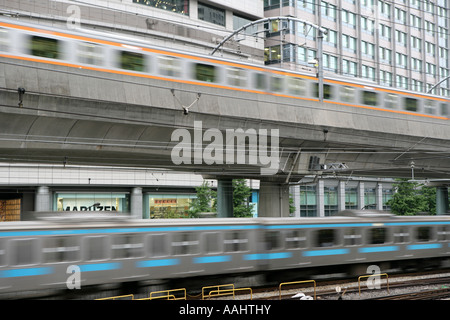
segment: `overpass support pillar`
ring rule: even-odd
[[[233,217],[233,188],[232,179],[218,179],[217,190],[217,217],[222,218],[228,218]]]
[[[436,190],[436,213],[437,215],[441,215],[446,214],[449,210],[449,196],[448,187],[444,186],[446,187],[437,187]]]
[[[260,195],[258,205],[258,217],[289,217],[289,187],[287,184],[283,184],[272,182],[260,181]]]
[[[49,187],[45,186],[39,186],[36,191],[35,200],[35,211],[40,212],[48,211],[52,211]]]
[[[132,190],[130,198],[130,216],[135,219],[142,219],[143,217],[143,199],[142,188],[138,187],[136,187],[132,189]]]

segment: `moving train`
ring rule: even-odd
[[[5,222],[0,224],[0,298],[19,292],[36,291],[46,289],[63,290],[70,289],[72,272],[77,269],[80,289],[103,284],[135,283],[158,279],[164,280],[198,277],[259,274],[295,272],[299,278],[304,276],[303,270],[318,270],[321,266],[333,269],[363,266],[364,274],[369,265],[378,265],[382,271],[388,268],[432,266],[437,267],[447,262],[450,257],[450,216],[397,216],[374,210],[345,210],[332,217],[312,218],[255,218],[147,220],[115,219],[110,220],[94,219],[90,221],[71,219],[49,219],[37,221]]]
[[[146,78],[165,81],[163,85],[181,83],[197,86],[212,87],[228,91],[231,95],[233,91],[248,92],[260,95],[272,95],[292,99],[292,105],[307,101],[318,101],[318,80],[315,75],[267,67],[208,56],[154,47],[141,40],[134,40],[122,36],[86,30],[62,30],[0,18],[0,57],[9,59],[88,70],[93,70],[103,73],[120,74],[138,78]],[[324,78],[324,103],[376,110],[383,112],[445,120],[449,120],[450,110],[450,100],[444,97],[384,87],[373,84],[364,84],[359,80]]]

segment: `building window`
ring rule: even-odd
[[[276,8],[280,8],[280,0],[264,0],[264,10],[270,10]]]
[[[346,10],[342,10],[342,22],[348,26],[352,28],[356,28],[356,16],[355,14],[351,12]]]
[[[207,5],[200,3],[198,3],[198,19],[204,21],[219,25],[221,26],[225,26],[225,10],[215,7]]]
[[[389,205],[387,205],[388,201],[392,199],[393,197],[393,190],[391,189],[384,189],[383,187],[382,192],[382,196],[383,210],[388,211],[391,209]]]
[[[316,187],[314,186],[300,186],[300,213],[302,217],[312,217],[317,216],[317,210],[316,191]]]
[[[185,15],[189,15],[189,0],[163,0],[165,1],[157,0],[133,0],[133,3],[136,3],[153,7],[160,9],[169,11],[182,14]]]
[[[240,16],[234,14],[233,17],[233,29],[236,30],[252,22],[253,20]],[[258,26],[257,25],[253,25],[243,30],[244,33],[248,35],[252,35],[256,34],[258,30]]]
[[[323,54],[323,65],[324,69],[331,70],[329,71],[337,72],[337,68],[338,58],[335,56],[334,56],[327,54]]]
[[[323,17],[326,17],[333,21],[336,21],[336,15],[337,10],[336,6],[326,2],[322,1],[321,4],[321,12]]]
[[[129,194],[123,193],[56,193],[54,207],[56,211],[106,211],[129,212]]]
[[[151,219],[158,218],[173,218],[188,217],[192,199],[196,198],[196,194],[148,194],[148,207],[145,209],[148,210],[146,215],[147,217],[148,213]]]
[[[376,209],[376,192],[375,188],[365,188],[364,193],[364,208],[369,209]]]
[[[345,191],[345,209],[358,209],[358,189],[355,187],[351,188],[346,188]]]
[[[352,53],[356,53],[357,41],[354,37],[344,34],[342,36],[342,44],[343,48],[352,52]]]
[[[343,67],[342,72],[344,75],[348,75],[357,76],[357,64],[358,63],[343,59],[342,69]]]
[[[280,63],[281,61],[281,50],[279,44],[278,46],[266,47],[264,50],[264,56],[265,64],[269,64]]]
[[[316,0],[297,0],[297,8],[302,10],[308,11],[314,13],[315,13],[315,4]]]
[[[331,216],[337,213],[338,211],[338,196],[337,187],[324,187],[324,206],[325,216]]]

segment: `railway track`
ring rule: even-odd
[[[440,289],[425,290],[421,291],[408,293],[394,295],[390,296],[386,296],[369,299],[370,300],[432,300],[448,298],[450,297],[450,288],[442,288]]]

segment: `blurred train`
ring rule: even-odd
[[[72,266],[78,267],[80,287],[119,283],[137,283],[148,280],[161,279],[165,280],[198,277],[259,274],[294,272],[301,278],[305,269],[316,270],[327,265],[329,269],[344,267],[379,265],[381,270],[390,267],[406,267],[426,265],[437,267],[450,258],[450,216],[397,216],[378,211],[358,211],[346,210],[333,217],[319,218],[267,218],[247,219],[241,218],[213,219],[141,220],[124,219],[105,221],[77,222],[77,220],[53,220],[22,222],[5,222],[0,224],[0,293],[11,294],[15,292],[36,291],[42,289],[66,289]]]
[[[231,93],[235,91],[245,92],[262,95],[271,95],[291,99],[293,106],[301,102],[318,101],[318,80],[314,74],[294,72],[229,60],[179,51],[153,47],[142,40],[134,40],[124,36],[85,30],[60,30],[53,28],[19,22],[15,20],[0,18],[0,57],[22,61],[96,71],[104,73],[127,75],[138,79],[145,78],[158,80],[165,87],[182,83],[202,87],[211,87]],[[361,108],[403,115],[412,115],[434,119],[449,120],[450,102],[448,98],[375,85],[371,83],[363,84],[360,79],[356,80],[333,78],[325,78],[324,83],[324,103]]]

